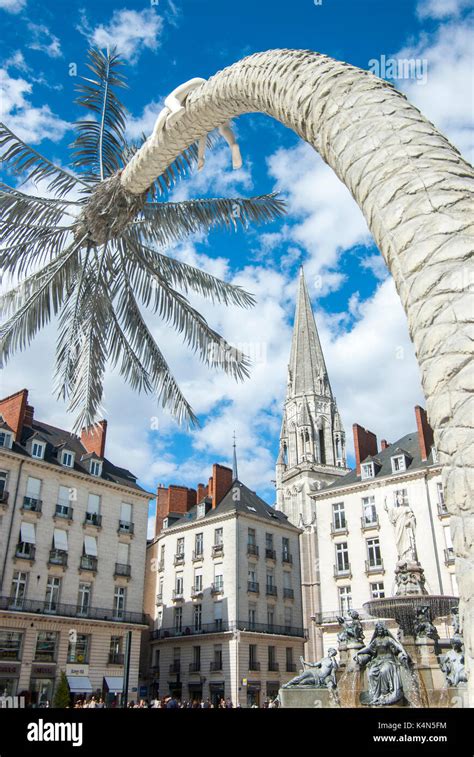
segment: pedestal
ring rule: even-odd
[[[337,701],[333,693],[324,688],[319,689],[314,687],[298,687],[283,688],[279,689],[279,697],[282,708],[331,708],[338,707]]]

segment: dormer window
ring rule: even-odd
[[[102,461],[92,459],[90,462],[90,468],[89,468],[91,475],[98,477],[100,477],[102,473]]]
[[[60,460],[62,466],[73,468],[74,466],[74,458],[75,456],[73,452],[69,450],[65,449],[61,451],[61,455]]]
[[[361,479],[367,479],[374,478],[375,476],[375,467],[373,462],[369,462],[367,463],[362,463],[361,466]]]
[[[168,527],[169,523],[168,518],[165,518],[163,521],[163,529],[169,528]]]
[[[31,449],[31,457],[38,459],[44,459],[46,444],[43,442],[37,441],[33,441]]]
[[[206,507],[204,502],[197,505],[197,518],[201,518],[205,516],[206,512]]]
[[[392,471],[394,473],[402,472],[406,471],[406,457],[403,455],[399,455],[391,457],[391,461]]]
[[[8,432],[4,430],[0,430],[0,447],[11,449],[12,447],[13,438],[12,433]]]

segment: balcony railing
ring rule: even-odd
[[[5,504],[8,502],[9,496],[9,492],[4,490],[0,492],[0,504]]]
[[[119,521],[118,529],[118,533],[123,534],[133,534],[134,532],[134,523],[130,521],[120,520]]]
[[[68,520],[73,520],[73,508],[69,506],[58,503],[55,507],[55,511],[54,516],[60,518]]]
[[[282,561],[283,563],[292,564],[293,562],[293,558],[291,554],[289,553],[284,552],[282,555]]]
[[[247,553],[248,555],[259,556],[259,547],[255,544],[251,543],[247,543]]]
[[[22,509],[25,510],[35,512],[41,512],[42,508],[42,500],[38,499],[28,496],[24,496],[23,501]]]
[[[184,551],[183,553],[179,553],[175,554],[174,559],[174,565],[180,565],[184,563],[185,561],[185,556]]]
[[[294,590],[291,588],[284,588],[283,591],[283,597],[286,599],[294,599]]]
[[[257,593],[258,595],[259,591],[259,582],[252,581],[248,581],[248,592]]]
[[[286,626],[252,623],[248,621],[218,621],[206,624],[202,624],[198,630],[190,626],[183,626],[178,629],[174,627],[169,627],[157,629],[151,632],[151,640],[157,640],[176,637],[203,635],[211,633],[223,633],[239,631],[281,635],[302,638],[306,638],[307,634],[306,630],[300,627]]]
[[[455,564],[455,556],[454,549],[453,547],[449,547],[444,549],[445,558],[445,562],[446,566]]]
[[[146,621],[145,617],[142,613],[121,611],[119,614],[114,609],[94,607],[84,608],[84,606],[59,603],[54,603],[53,610],[50,602],[38,600],[25,599],[21,600],[21,604],[10,597],[4,596],[0,596],[0,610],[50,615],[53,611],[57,616],[82,618],[86,617],[91,620],[144,624]]]
[[[194,561],[198,561],[202,560],[204,556],[203,551],[204,550],[194,550],[192,554],[192,560]]]
[[[178,661],[174,661],[176,662],[171,663],[169,669],[169,673],[172,674],[176,674],[180,673],[181,669],[181,663]]]
[[[24,542],[20,542],[17,546],[15,552],[15,557],[22,559],[34,561],[35,557],[35,546],[31,544]]]
[[[114,576],[121,576],[130,577],[131,575],[131,565],[129,564],[115,563],[114,574]]]
[[[278,672],[279,670],[279,663],[274,661],[272,661],[268,663],[268,671],[273,672]]]
[[[288,662],[286,664],[286,672],[296,672],[296,663],[292,663]]]
[[[90,513],[86,512],[85,514],[84,525],[88,525],[97,527],[101,527],[102,521],[102,516],[97,513]]]
[[[365,570],[366,574],[383,573],[385,572],[382,558],[377,561],[367,560],[365,562]]]
[[[254,660],[250,660],[249,663],[248,669],[251,671],[260,671],[261,667],[260,662]]]
[[[124,654],[122,653],[109,653],[108,658],[108,664],[115,665],[124,665]]]
[[[267,583],[266,588],[266,595],[269,596],[277,596],[277,587],[273,585],[268,585]]]
[[[64,550],[56,549],[52,549],[49,553],[48,563],[51,565],[59,565],[64,567],[67,566],[68,557],[68,553]]]
[[[222,556],[224,547],[223,543],[219,543],[221,544],[216,544],[212,546],[212,556]]]
[[[351,577],[352,575],[351,570],[349,562],[346,566],[342,567],[338,566],[339,565],[334,565],[334,577],[337,578]]]
[[[172,593],[172,597],[173,601],[182,601],[184,600],[184,596],[183,589],[174,589]]]
[[[192,587],[191,592],[191,597],[194,598],[198,598],[203,596],[203,588],[201,587]]]
[[[210,666],[210,670],[211,672],[215,672],[222,671],[223,667],[222,663],[222,659],[221,661],[211,661]]]
[[[379,528],[379,518],[377,513],[374,517],[361,516],[361,527],[362,531],[364,531],[372,529]]]
[[[222,594],[224,591],[224,586],[223,582],[217,582],[219,583],[215,583],[211,584],[211,594],[215,595],[216,594]]]
[[[88,555],[82,555],[80,561],[80,569],[85,570],[96,572],[97,570],[98,560],[96,557]]]
[[[270,548],[266,548],[265,551],[265,558],[267,559],[276,560],[276,552],[274,549]]]
[[[193,662],[189,664],[189,673],[197,673],[201,671],[201,663],[199,662]]]
[[[343,525],[336,525],[333,521],[331,524],[331,528],[330,530],[331,536],[343,535],[347,535],[348,533],[348,529],[346,521]]]

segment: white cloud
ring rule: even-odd
[[[430,18],[438,20],[460,15],[464,9],[468,8],[471,4],[471,0],[420,0],[417,7],[417,15],[422,19]]]
[[[99,25],[92,29],[83,13],[79,30],[88,37],[91,43],[100,48],[111,48],[116,47],[118,52],[131,63],[135,63],[144,49],[155,51],[160,46],[160,39],[163,28],[163,20],[154,9],[150,8],[140,11],[127,9],[115,10],[109,23]]]
[[[2,9],[13,14],[16,14],[22,11],[26,7],[27,0],[0,0],[0,9]]]
[[[127,120],[126,133],[128,139],[133,140],[137,140],[141,138],[144,133],[147,137],[152,133],[156,119],[158,115],[163,107],[164,103],[159,101],[152,101],[144,107],[141,115],[136,117],[129,115]]]
[[[28,97],[32,90],[32,85],[24,79],[11,77],[3,67],[0,71],[0,90],[2,98],[2,115],[8,127],[27,143],[36,144],[47,138],[53,141],[59,141],[70,127],[68,123],[54,114],[48,104],[37,108],[29,102]]]
[[[32,37],[28,45],[31,49],[38,51],[43,52],[50,57],[55,58],[62,56],[60,41],[45,25],[40,24],[28,23],[28,30],[32,33]]]

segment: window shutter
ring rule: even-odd
[[[20,531],[21,540],[23,543],[36,544],[35,531],[35,525],[31,523],[23,522],[22,521]]]
[[[27,496],[36,499],[40,498],[39,497],[41,485],[41,480],[33,477],[29,477],[27,483]]]
[[[132,505],[128,503],[121,503],[121,513],[120,518],[122,521],[131,522],[132,520]]]
[[[60,529],[54,529],[54,547],[59,550],[68,551],[68,546],[67,531]]]
[[[84,551],[87,556],[97,557],[98,555],[97,541],[95,537],[90,536],[86,535],[84,538]]]
[[[119,542],[118,545],[117,562],[124,565],[128,565],[129,555],[129,545]]]
[[[99,514],[100,502],[100,497],[95,494],[89,494],[88,501],[87,512],[93,514]]]

